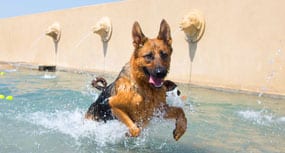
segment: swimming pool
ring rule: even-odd
[[[215,152],[219,153],[238,152],[284,152],[285,148],[285,103],[284,99],[265,98],[252,95],[225,92],[183,85],[179,85],[182,95],[186,95],[184,110],[188,119],[188,127],[187,131],[181,139],[177,142],[172,138],[172,131],[174,128],[174,121],[167,121],[159,119],[154,119],[138,138],[133,138],[125,137],[126,127],[118,121],[112,121],[105,123],[98,123],[84,120],[83,117],[85,112],[98,95],[98,92],[90,86],[90,82],[95,75],[87,73],[59,72],[52,73],[35,71],[21,68],[0,71],[4,72],[0,77],[0,94],[7,96],[9,95],[13,96],[13,100],[0,99],[0,153],[25,153],[29,152],[38,153],[60,153],[123,152],[147,152],[151,153],[158,152],[168,153],[177,152],[191,152],[202,153]]]

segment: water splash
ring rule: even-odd
[[[259,111],[255,110],[245,110],[237,112],[239,116],[240,116],[244,119],[248,121],[250,121],[254,124],[269,126],[274,123],[285,123],[284,116],[280,117],[278,117],[274,114],[265,109],[263,109]]]
[[[46,74],[48,73],[44,74],[44,75],[40,77],[43,79],[56,79],[58,77],[54,74]]]
[[[45,34],[42,34],[36,38],[32,43],[30,47],[30,50],[36,49],[35,48],[42,38],[44,38]]]
[[[285,117],[281,117],[279,118],[278,119],[279,122],[284,122],[285,124]]]
[[[107,144],[116,144],[125,137],[125,133],[127,132],[127,128],[123,124],[116,120],[107,122],[107,124],[86,120],[84,118],[84,111],[80,110],[76,110],[72,111],[67,111],[45,112],[36,112],[19,115],[16,118],[19,120],[28,122],[35,125],[43,127],[47,129],[67,135],[77,140],[81,139],[86,138],[94,139],[98,145],[103,146]]]
[[[48,112],[40,111],[28,113],[20,114],[16,116],[17,120],[23,121],[43,128],[39,133],[46,133],[55,132],[66,135],[72,138],[77,142],[79,146],[84,145],[81,143],[86,142],[94,144],[99,147],[103,147],[115,145],[123,145],[127,149],[136,149],[143,150],[147,148],[143,148],[150,145],[155,148],[157,149],[162,148],[166,148],[170,149],[176,146],[175,145],[167,146],[167,144],[173,143],[172,132],[174,128],[174,123],[168,120],[165,120],[161,118],[154,118],[150,123],[148,127],[143,129],[141,134],[138,138],[125,137],[128,130],[124,124],[117,120],[111,120],[106,123],[100,122],[96,122],[84,119],[85,111],[83,110],[77,109],[72,111],[60,110],[53,112]],[[163,141],[161,142],[157,142],[159,136]],[[162,131],[161,129],[168,129]]]
[[[80,38],[78,42],[75,46],[75,48],[77,48],[90,36],[91,36],[92,33],[90,32],[85,33],[81,38]]]
[[[176,34],[180,32],[184,32],[179,29],[181,28],[175,28],[175,29],[172,33],[172,37],[175,37]]]

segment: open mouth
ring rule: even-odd
[[[148,68],[143,67],[145,68],[143,68],[146,75],[150,77],[149,78],[148,82],[154,86],[154,87],[158,88],[162,87],[164,82],[164,78],[157,77],[153,75],[150,73],[149,72],[147,69]]]
[[[153,86],[157,88],[162,87],[163,83],[164,80],[161,78],[157,78],[151,75],[149,77],[149,83],[153,85]]]

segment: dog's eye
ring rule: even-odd
[[[153,53],[149,53],[143,56],[146,60],[150,61],[154,59],[154,57]]]
[[[162,59],[166,59],[168,56],[168,54],[163,51],[160,51],[160,56]]]

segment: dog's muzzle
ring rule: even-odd
[[[167,74],[167,69],[163,67],[157,67],[154,71],[154,76],[157,78],[164,78]]]
[[[149,83],[153,85],[153,86],[157,88],[162,87],[164,80],[165,76],[166,78],[167,73],[167,69],[163,67],[158,67],[151,71],[149,70],[145,67],[144,66],[144,71],[149,77]]]

